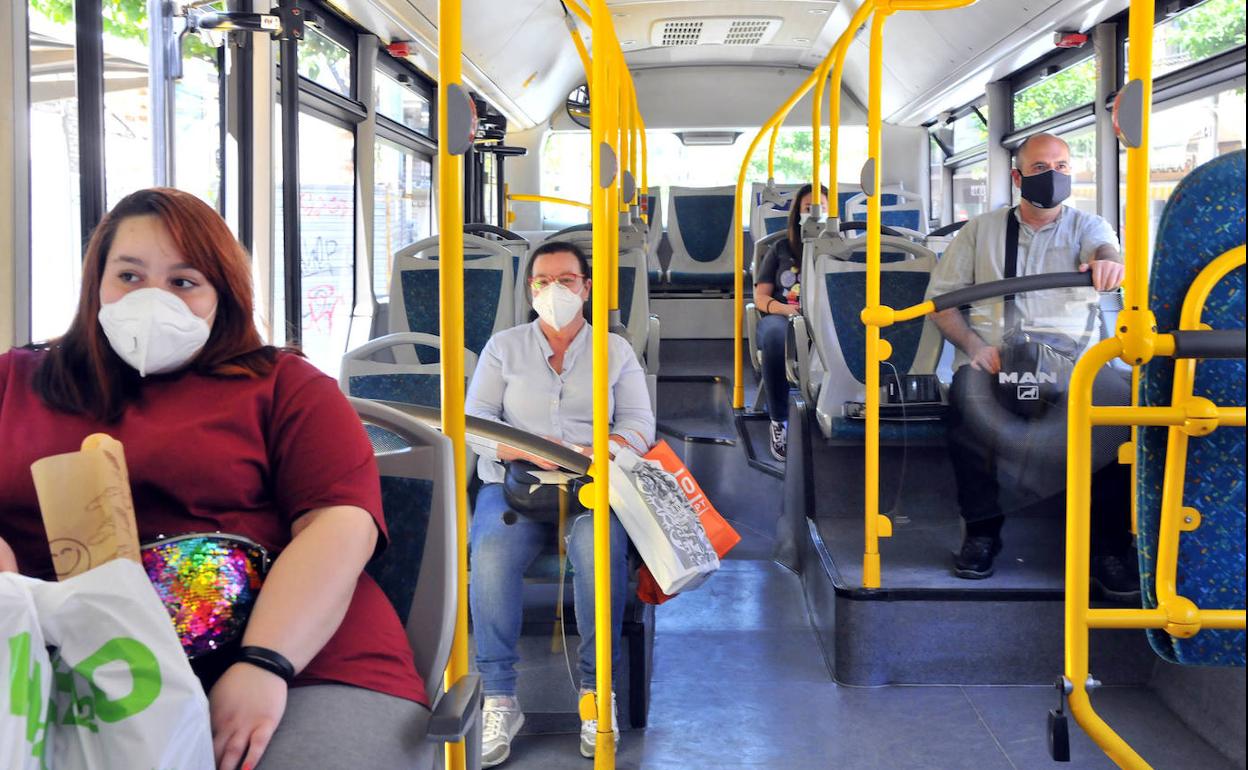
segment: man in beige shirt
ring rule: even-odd
[[[1012,177],[1022,196],[1019,206],[991,211],[967,222],[933,271],[928,297],[1005,278],[1007,218],[1018,218],[1017,276],[1077,270],[1092,272],[1094,288],[1060,289],[1017,296],[1015,315],[1026,328],[1061,333],[1088,346],[1099,338],[1086,332],[1097,311],[1098,292],[1118,289],[1125,273],[1114,230],[1103,218],[1061,205],[1071,191],[1070,151],[1066,142],[1050,134],[1034,134],[1017,151]],[[960,309],[948,309],[932,316],[939,330],[957,348],[947,436],[966,532],[954,565],[956,576],[978,580],[993,575],[993,560],[1002,548],[1001,530],[1005,518],[1000,506],[995,453],[991,440],[971,428],[960,409],[973,379],[986,388],[993,387],[1001,366],[1000,347],[1005,330],[1000,300],[973,305],[965,316]],[[1126,550],[1129,540],[1119,514],[1130,515],[1124,504],[1113,516],[1098,517],[1113,533],[1094,537],[1098,544],[1112,542],[1106,558],[1097,560],[1102,586],[1108,594],[1126,594],[1132,591],[1133,575]],[[1123,483],[1120,468],[1096,474],[1102,499],[1114,499],[1118,495],[1105,496],[1105,487]],[[1125,502],[1129,491],[1123,485],[1120,495]]]

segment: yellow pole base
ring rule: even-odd
[[[614,770],[616,748],[614,735],[609,725],[605,732],[602,731],[600,719],[600,725],[596,740],[594,760],[594,770]]]
[[[864,553],[863,570],[863,588],[879,588],[881,579],[881,567],[880,554],[878,553]]]

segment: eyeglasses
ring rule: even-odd
[[[533,290],[539,291],[556,282],[565,288],[574,291],[578,289],[585,276],[578,274],[567,273],[556,276],[534,276],[529,283]]]

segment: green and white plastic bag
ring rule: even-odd
[[[12,573],[0,573],[0,767],[16,770],[39,770],[46,767],[46,716],[48,709],[47,698],[51,687],[52,667],[38,622],[36,607],[28,584],[36,582]]]
[[[36,608],[37,628],[10,629],[6,618],[0,618],[0,636],[37,631],[51,652],[52,673],[41,730],[43,743],[24,741],[32,755],[42,756],[39,768],[50,770],[100,770],[120,768],[171,770],[213,770],[213,756],[207,699],[184,654],[164,608],[138,563],[118,559],[58,583],[21,578]],[[7,736],[14,705],[0,698],[0,736]]]

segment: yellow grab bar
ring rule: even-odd
[[[454,494],[456,517],[457,580],[454,588],[457,599],[454,635],[444,683],[447,691],[461,678],[469,673],[468,636],[468,513],[465,429],[463,275],[463,214],[462,157],[450,154],[449,109],[450,85],[461,85],[461,0],[439,0],[438,9],[438,179],[440,244],[439,267],[439,325],[444,347],[440,369],[441,407],[443,432],[451,441],[454,466]],[[461,740],[446,744],[445,762],[448,770],[463,770],[466,766],[465,743]]]
[[[540,202],[571,206],[582,208],[587,210],[591,209],[591,204],[579,201],[551,196],[524,194],[507,194],[506,200],[516,202]]]

